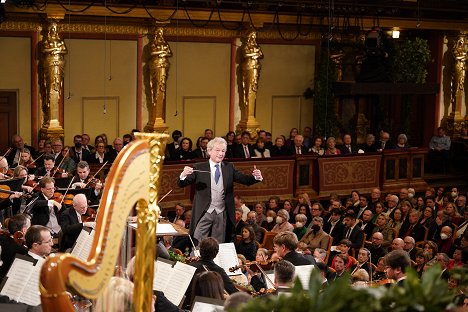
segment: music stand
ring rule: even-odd
[[[14,178],[12,179],[4,180],[0,182],[0,184],[5,185],[7,185],[10,189],[12,191],[22,192],[22,188],[21,186],[23,185],[25,178]]]

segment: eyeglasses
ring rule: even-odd
[[[43,244],[49,244],[53,242],[53,240],[51,237],[49,240],[40,242],[38,242],[36,243],[40,245]]]

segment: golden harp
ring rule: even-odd
[[[81,296],[92,299],[96,298],[105,287],[113,275],[120,249],[121,242],[128,216],[135,203],[137,207],[137,248],[136,252],[134,302],[135,311],[151,311],[152,299],[152,289],[156,241],[156,226],[160,211],[157,205],[158,191],[158,182],[164,158],[164,152],[168,135],[162,134],[136,133],[137,140],[133,141],[123,150],[119,153],[108,175],[96,219],[96,231],[91,251],[86,262],[82,261],[70,254],[53,254],[48,257],[41,270],[40,283],[40,292],[43,311],[74,311],[73,306],[66,292],[67,288],[72,289]]]

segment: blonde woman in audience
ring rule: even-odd
[[[104,312],[108,311],[117,312],[125,312],[134,310],[133,301],[133,292],[134,286],[132,282],[123,278],[119,277],[111,277],[110,281],[106,288],[103,292],[96,300],[94,306],[94,312]]]

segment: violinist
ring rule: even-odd
[[[53,237],[58,237],[58,233],[60,232],[61,228],[58,222],[58,218],[62,211],[62,204],[58,201],[54,200],[55,184],[55,180],[50,177],[45,177],[40,180],[39,184],[40,188],[40,192],[35,196],[31,199],[30,205],[31,203],[32,225],[41,225],[45,226],[50,229]]]
[[[21,151],[21,156],[19,164],[15,164],[17,165],[21,165],[27,168],[36,168],[36,165],[32,158],[30,150],[26,148]]]
[[[200,260],[192,262],[188,265],[190,265],[197,268],[195,274],[200,273],[207,270],[210,271],[214,271],[219,273],[223,279],[225,290],[230,294],[238,291],[226,273],[224,269],[217,265],[213,260],[217,255],[219,251],[219,243],[215,238],[211,237],[207,237],[202,240],[199,245],[200,250]],[[191,298],[191,293],[190,293],[192,285],[188,289],[187,298]]]
[[[2,180],[10,178],[11,177],[7,174],[9,170],[9,166],[6,158],[1,156],[0,157],[0,180]]]
[[[73,199],[73,208],[66,209],[59,217],[59,222],[62,229],[63,235],[59,251],[65,251],[70,248],[72,248],[78,237],[83,227],[95,228],[96,222],[82,222],[82,215],[86,214],[88,207],[86,196],[83,194],[77,194]]]
[[[279,262],[275,264],[274,269],[274,274],[275,278],[274,283],[275,283],[275,287],[279,292],[282,290],[289,290],[291,287],[294,280],[295,272],[295,266],[290,262],[286,260],[280,260]]]
[[[40,167],[36,170],[35,175],[37,177],[50,177],[54,175],[60,177],[65,177],[69,174],[62,172],[64,173],[59,172],[55,166],[54,168],[55,159],[53,155],[51,154],[45,154],[43,157],[44,166]]]
[[[258,272],[255,272],[249,268],[247,270],[249,274],[248,278],[251,286],[256,290],[254,291],[258,291],[262,288],[267,288],[266,278],[258,269]],[[264,248],[260,248],[257,250],[256,257],[256,262],[260,263],[264,263],[267,262],[269,256],[268,251],[268,250]]]
[[[1,255],[1,260],[4,264],[0,268],[0,280],[4,278],[11,266],[15,258],[15,255],[18,254],[26,255],[28,250],[25,246],[19,244],[14,240],[13,235],[18,232],[22,232],[24,238],[24,236],[31,223],[29,216],[25,214],[18,214],[9,218],[8,227],[8,231],[10,235],[6,236],[0,236],[0,245],[2,250]]]
[[[76,167],[76,171],[77,175],[75,177],[74,181],[78,181],[72,184],[71,187],[75,189],[78,188],[83,188],[90,187],[95,190],[90,194],[88,199],[94,204],[94,202],[99,202],[102,192],[103,184],[96,178],[95,181],[91,181],[90,171],[89,164],[85,161],[80,161]]]

